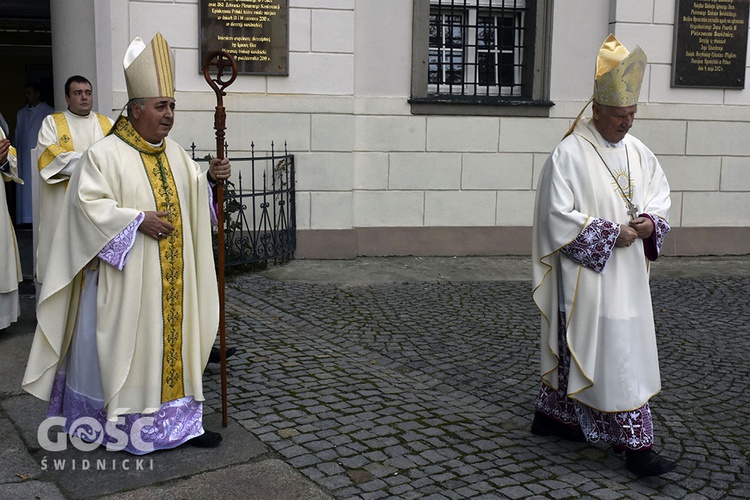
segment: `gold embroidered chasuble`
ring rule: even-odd
[[[93,145],[82,157],[78,169],[71,179],[54,244],[57,259],[62,265],[49,268],[37,314],[38,325],[23,385],[25,389],[43,399],[48,399],[54,378],[72,334],[77,305],[76,287],[80,285],[82,270],[143,211],[166,210],[168,220],[176,229],[168,238],[158,241],[137,232],[123,269],[119,270],[103,262],[99,264],[96,337],[102,381],[108,418],[115,419],[119,414],[155,411],[163,402],[187,396],[203,401],[202,374],[218,329],[218,296],[211,238],[208,186],[206,176],[181,147],[168,138],[157,149],[145,142],[124,119],[116,123],[114,133]]]

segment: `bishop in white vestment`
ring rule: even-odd
[[[637,110],[638,96],[646,64],[646,57],[640,47],[629,53],[612,34],[600,48],[593,100],[593,118],[577,119],[569,132],[546,160],[537,187],[532,248],[534,300],[541,313],[541,369],[542,385],[537,401],[532,433],[611,444],[617,452],[626,452],[626,468],[639,475],[659,475],[673,470],[674,464],[653,452],[653,426],[648,401],[662,389],[649,284],[649,264],[659,256],[666,234],[669,230],[670,188],[656,156],[639,140],[628,133]]]
[[[232,170],[227,160],[212,159],[207,173],[177,144],[166,136],[173,124],[175,102],[170,48],[159,32],[147,47],[138,37],[129,47],[124,63],[129,96],[128,117],[120,116],[109,135],[86,150],[71,178],[53,242],[55,265],[47,268],[37,313],[38,323],[23,383],[24,390],[50,402],[48,415],[65,417],[65,430],[89,441],[138,455],[187,443],[208,448],[219,445],[222,435],[202,428],[203,372],[218,330],[219,305],[210,226],[215,219],[211,189],[215,181],[228,178]],[[74,425],[81,416],[99,422],[98,428],[87,429]],[[120,439],[123,430],[129,439]]]

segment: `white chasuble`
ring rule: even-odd
[[[621,412],[641,407],[661,389],[661,385],[649,282],[649,263],[645,256],[643,240],[638,239],[629,247],[615,248],[602,273],[583,267],[561,253],[561,249],[572,242],[596,217],[619,224],[629,224],[628,201],[638,207],[638,214],[646,213],[667,221],[670,207],[669,186],[656,157],[642,142],[628,134],[618,145],[608,145],[596,130],[592,120],[588,118],[577,123],[574,133],[564,139],[547,159],[539,180],[534,219],[532,258],[533,262],[533,298],[542,315],[541,336],[541,369],[543,381],[554,388],[558,388],[558,311],[565,312],[567,341],[571,354],[568,396],[592,408],[605,412]]]
[[[181,147],[167,137],[161,148],[154,148],[141,139],[124,119],[115,125],[115,132],[95,144],[86,151],[72,177],[54,240],[55,265],[48,268],[37,313],[38,325],[23,385],[27,392],[48,400],[54,378],[64,356],[73,330],[82,270],[112,240],[144,211],[164,210],[176,230],[167,238],[157,241],[138,231],[122,271],[101,261],[98,280],[96,338],[107,417],[112,420],[122,413],[153,413],[163,402],[191,396],[198,401],[203,401],[202,375],[217,333],[219,318],[218,292],[213,256],[207,177]]]

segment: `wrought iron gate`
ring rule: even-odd
[[[225,267],[227,271],[257,270],[266,268],[269,262],[279,264],[292,259],[296,248],[296,224],[294,156],[288,153],[285,143],[283,154],[277,154],[272,143],[269,156],[256,156],[255,145],[251,143],[251,157],[230,157],[228,150],[225,156],[231,160],[233,173],[225,192]],[[200,162],[209,162],[211,155],[199,159],[195,157],[196,146],[192,143],[191,147],[193,159]],[[217,231],[214,231],[214,250],[218,250]]]

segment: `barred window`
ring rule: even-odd
[[[522,114],[536,116],[547,113],[552,103],[548,101],[548,60],[550,49],[552,0],[415,0],[414,33],[414,59],[412,79],[412,113],[441,113],[434,105],[426,109],[423,105],[442,104],[512,106],[516,108],[511,114]],[[486,110],[477,112],[466,109],[467,114],[506,114]],[[455,115],[456,109],[443,112]],[[519,103],[526,109],[519,112]]]
[[[489,95],[522,96],[524,38],[525,0],[504,1],[500,0],[482,2],[476,1],[458,0],[432,2],[430,17],[429,38],[429,92],[465,95]]]

